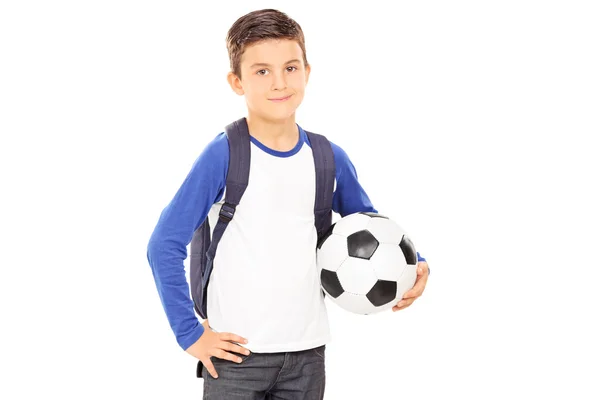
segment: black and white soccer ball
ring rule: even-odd
[[[379,214],[360,212],[345,216],[332,225],[319,241],[317,247],[317,266],[319,270],[321,285],[324,292],[335,304],[352,313],[367,315],[390,309],[401,300],[405,292],[414,286],[417,276],[417,254],[412,241],[405,231],[396,223],[387,217]]]

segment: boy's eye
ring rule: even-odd
[[[269,71],[265,69],[261,69],[256,72],[256,74],[265,76],[268,72]],[[298,68],[294,66],[289,66],[286,68],[288,71],[289,72],[294,72]]]

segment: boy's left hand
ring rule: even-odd
[[[403,296],[402,300],[397,303],[392,309],[393,312],[395,312],[406,308],[412,304],[417,298],[421,296],[425,288],[429,273],[428,263],[423,261],[418,263],[417,268],[417,279],[413,288],[406,292]]]

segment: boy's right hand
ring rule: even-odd
[[[214,379],[219,377],[210,359],[211,356],[239,363],[241,363],[243,359],[227,351],[235,352],[246,355],[250,354],[249,350],[232,342],[243,343],[247,343],[246,339],[232,333],[217,333],[211,330],[206,319],[202,324],[204,328],[204,332],[198,340],[186,350],[187,353],[199,359]]]

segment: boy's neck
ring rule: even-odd
[[[285,120],[267,120],[251,114],[249,114],[246,118],[250,134],[252,136],[264,145],[276,151],[288,151],[292,149],[297,145],[299,138],[299,130],[295,121],[295,114]]]

